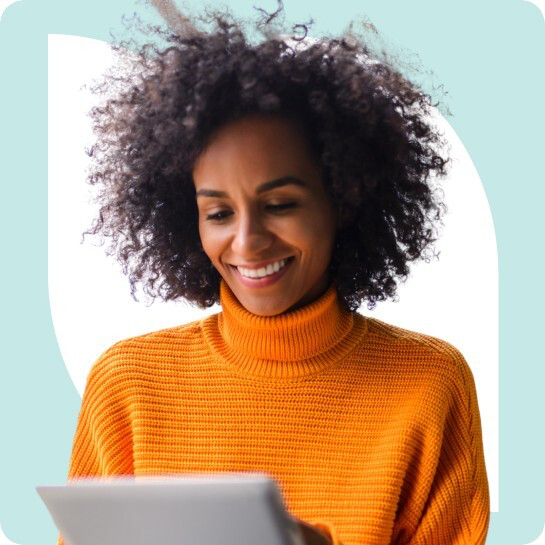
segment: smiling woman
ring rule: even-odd
[[[100,212],[90,233],[112,237],[112,247],[129,276],[132,292],[139,281],[150,295],[168,300],[184,299],[203,309],[219,302],[222,310],[203,319],[119,341],[97,360],[89,373],[70,460],[69,477],[266,471],[280,483],[288,509],[298,520],[307,544],[360,545],[484,545],[489,523],[489,493],[478,404],[472,371],[459,350],[445,341],[360,315],[356,309],[395,296],[398,280],[408,277],[409,263],[428,256],[444,207],[431,179],[445,175],[448,158],[441,155],[443,139],[427,121],[431,100],[386,60],[373,60],[370,49],[353,34],[310,42],[270,30],[281,9],[256,24],[266,39],[251,45],[239,23],[216,11],[213,32],[198,31],[190,19],[170,11],[173,32],[149,28],[171,45],[148,44],[135,53],[115,46],[122,62],[96,90],[107,94],[106,103],[91,110],[97,142],[90,151],[94,164],[89,181],[99,187]]]

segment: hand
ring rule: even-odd
[[[295,521],[299,526],[305,542],[305,545],[331,545],[331,542],[328,536],[320,529],[297,518],[295,518]]]

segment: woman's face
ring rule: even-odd
[[[285,118],[255,114],[230,123],[216,131],[205,150],[200,154],[193,171],[199,214],[199,232],[204,251],[242,305],[251,313],[262,316],[272,316],[306,305],[322,295],[329,285],[328,268],[333,248],[336,226],[336,214],[324,187],[319,166],[312,157],[300,128],[292,121]],[[287,265],[271,276],[260,279],[243,277],[236,266],[257,271],[282,260],[288,260]]]

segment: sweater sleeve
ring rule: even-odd
[[[401,535],[408,539],[402,541],[408,545],[484,545],[490,520],[490,507],[489,488],[484,455],[480,414],[473,374],[461,353],[452,346],[454,354],[455,368],[452,402],[446,418],[437,462],[434,471],[430,476],[431,484],[428,491],[417,508],[408,509],[402,526]]]
[[[335,526],[329,523],[322,521],[312,521],[311,524],[312,524],[324,532],[329,538],[331,545],[343,545],[338,536],[337,531]]]
[[[90,370],[80,409],[73,442],[68,474],[68,480],[86,477],[97,478],[118,475],[130,475],[134,474],[132,452],[132,432],[127,399],[121,383],[124,368],[118,345],[114,345],[99,357]],[[56,545],[65,545],[60,532]]]

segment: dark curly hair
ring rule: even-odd
[[[202,309],[219,302],[220,275],[203,250],[198,231],[198,214],[192,172],[197,156],[203,151],[212,133],[224,124],[248,114],[261,112],[291,117],[301,122],[315,157],[323,168],[326,191],[338,209],[341,219],[330,264],[330,278],[335,280],[342,307],[354,313],[365,299],[369,309],[389,297],[396,299],[396,277],[405,281],[409,273],[408,263],[422,258],[429,262],[428,248],[437,240],[437,227],[446,209],[434,180],[446,174],[448,159],[439,154],[447,144],[429,119],[431,98],[401,74],[382,50],[382,59],[354,32],[353,25],[339,38],[306,39],[311,23],[293,25],[292,34],[278,33],[278,21],[283,5],[272,14],[264,13],[254,26],[262,39],[252,43],[242,23],[225,10],[206,10],[206,15],[191,19],[170,11],[168,26],[145,24],[135,15],[139,30],[163,41],[162,45],[152,40],[131,49],[126,42],[111,45],[119,61],[92,90],[105,100],[90,111],[96,141],[87,152],[93,159],[87,182],[101,187],[96,199],[101,209],[88,234],[112,237],[108,255],[116,253],[125,274],[129,273],[132,295],[135,300],[135,283],[142,282],[146,294],[168,301],[182,298]],[[210,22],[211,30],[197,31],[196,20]]]

